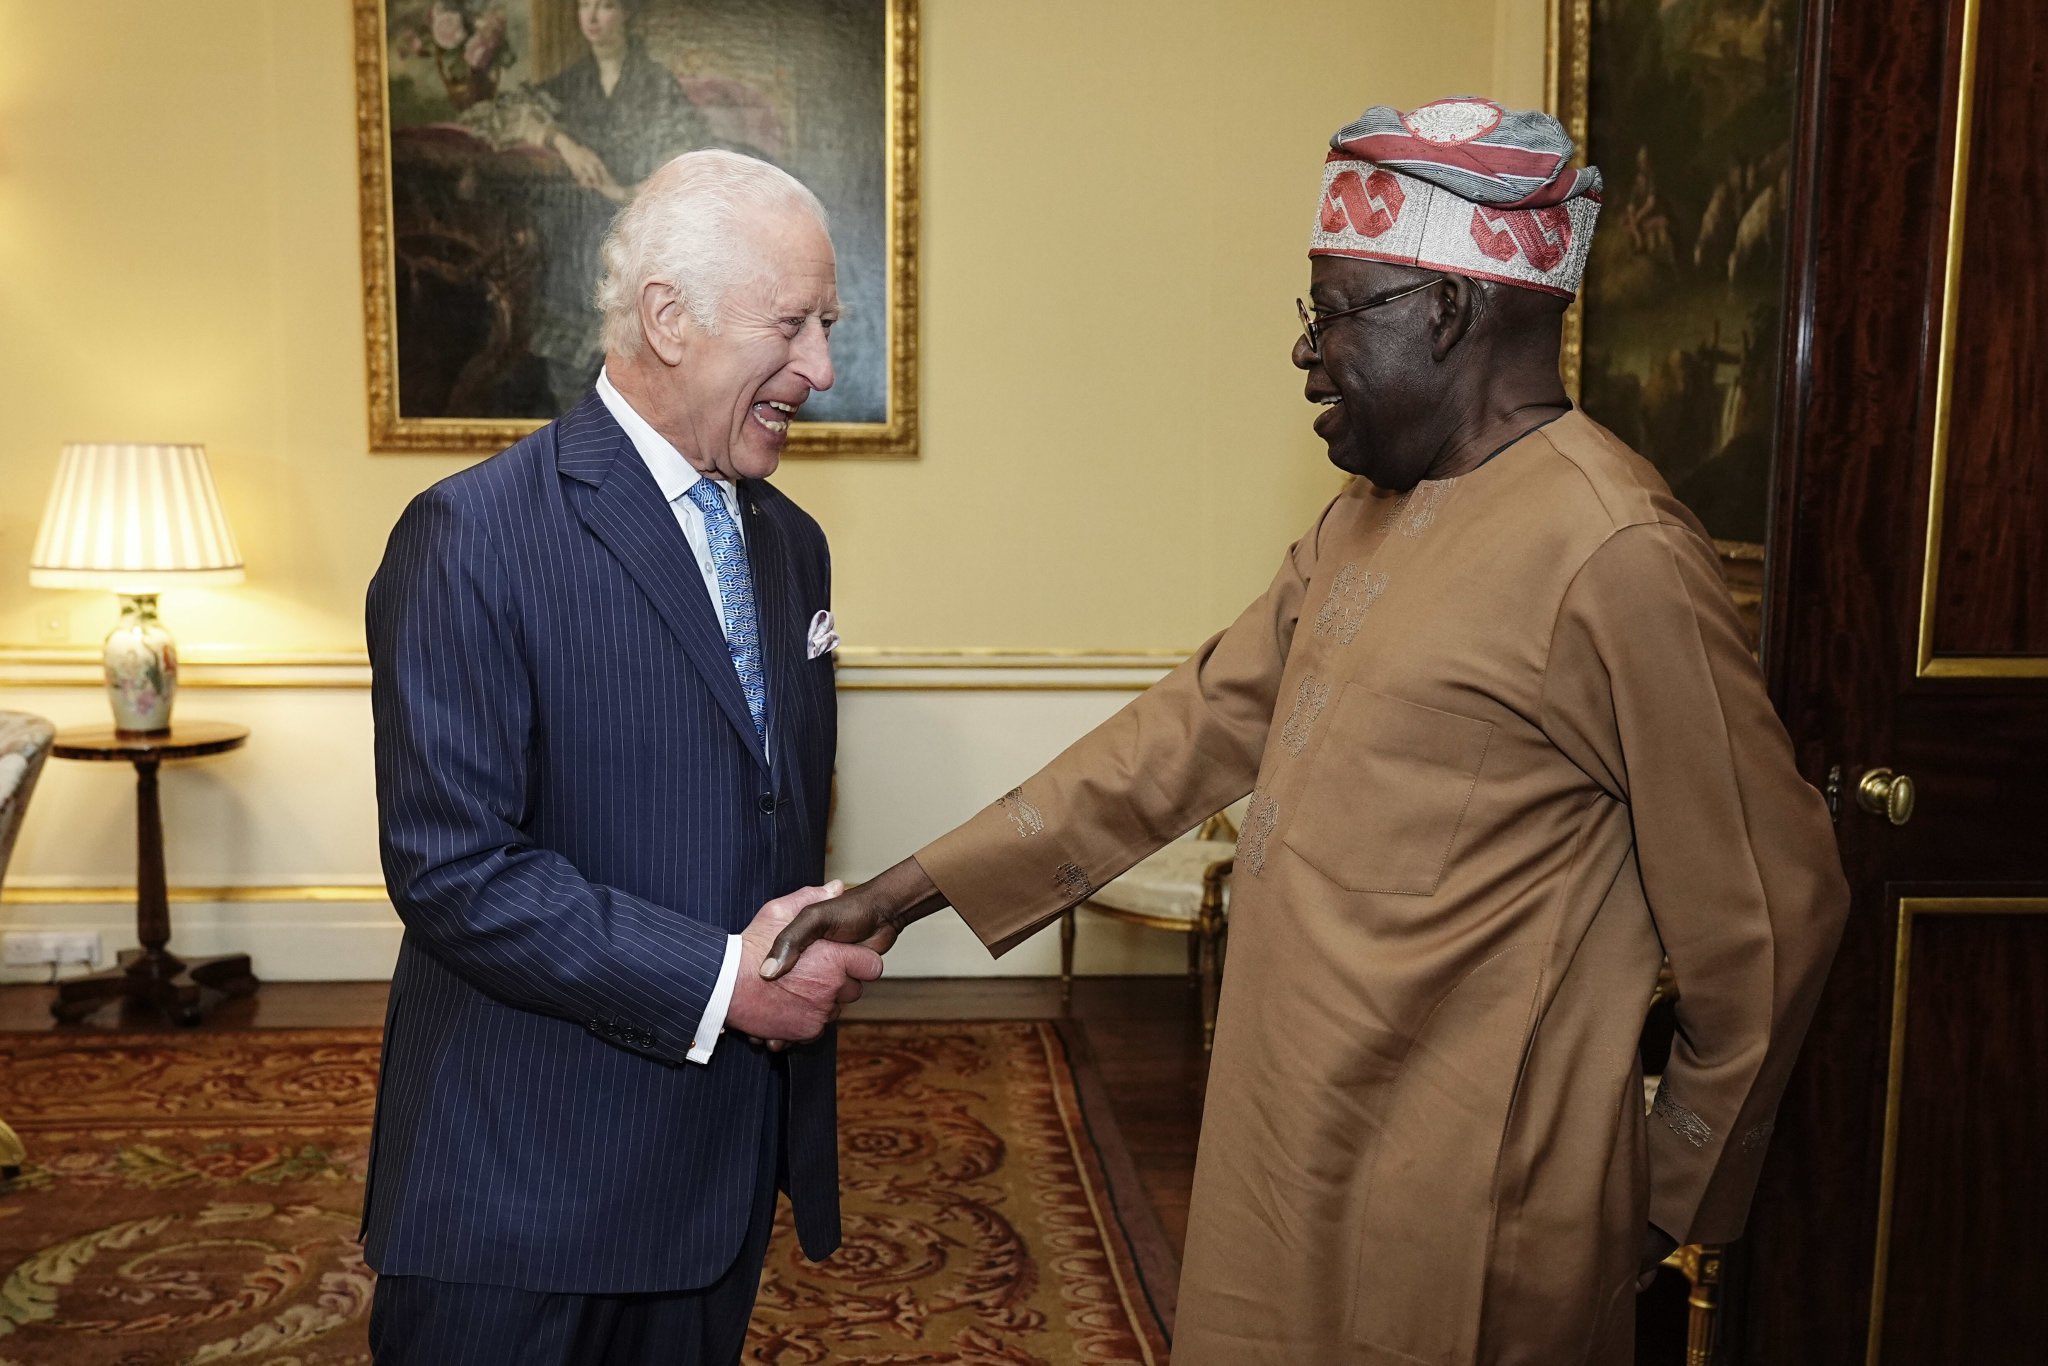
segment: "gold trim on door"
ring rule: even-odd
[[[2048,897],[1901,897],[1898,902],[1898,925],[1886,1095],[1872,1297],[1865,1366],[1879,1366],[1891,1229],[1900,1099],[1906,1039],[1906,1010],[1910,976],[1911,938],[1916,916],[1951,914],[1996,915],[2048,914]]]
[[[1934,654],[1935,603],[1940,556],[1957,334],[1958,295],[1962,277],[1980,0],[1963,0],[1963,31],[1958,72],[1957,107],[1950,202],[1945,251],[1945,274],[1939,336],[1922,587],[1918,618],[1916,678],[2048,677],[2048,655],[1963,656]]]

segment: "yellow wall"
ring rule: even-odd
[[[1335,487],[1287,358],[1323,139],[1364,105],[1484,90],[1532,103],[1541,92],[1541,0],[1442,0],[1430,6],[1249,0],[924,0],[923,456],[914,462],[792,461],[778,481],[816,514],[834,540],[842,634],[853,645],[1187,648],[1227,621],[1267,580],[1281,550]],[[98,0],[89,6],[0,0],[0,379],[9,429],[0,443],[0,646],[94,644],[114,614],[106,595],[29,590],[24,569],[59,446],[69,439],[202,440],[250,567],[245,587],[172,594],[164,610],[189,652],[359,650],[361,595],[391,523],[410,496],[462,461],[367,454],[348,0]]]

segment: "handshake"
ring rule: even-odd
[[[741,936],[741,962],[726,1017],[726,1026],[777,1048],[817,1038],[845,1006],[859,999],[865,984],[883,975],[882,953],[887,952],[903,926],[947,904],[914,859],[908,859],[849,892],[838,882],[801,889],[766,903]]]

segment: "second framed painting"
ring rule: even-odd
[[[918,431],[916,341],[918,0],[353,0],[370,436],[374,451],[493,453],[567,410],[591,385],[603,360],[592,299],[604,230],[638,183],[673,155],[711,146],[750,154],[786,169],[818,194],[830,217],[845,313],[832,338],[837,383],[810,400],[792,434],[792,454],[914,455]]]
[[[1761,581],[1778,412],[1787,257],[1786,221],[1795,119],[1800,7],[1796,0],[1552,0],[1552,106],[1606,182],[1606,196],[1581,298],[1568,327],[1566,369],[1587,412],[1649,458],[1714,537],[1738,600],[1753,612]]]

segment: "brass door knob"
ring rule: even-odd
[[[1881,767],[1868,770],[1857,783],[1856,802],[1867,812],[1885,818],[1894,826],[1902,826],[1911,818],[1915,805],[1915,786],[1910,776]]]

